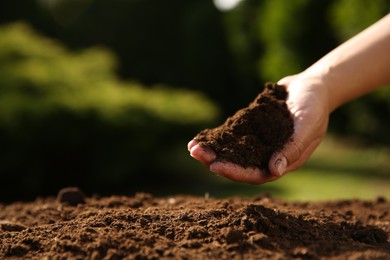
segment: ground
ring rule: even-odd
[[[85,198],[81,192],[68,193],[61,191],[57,198],[39,198],[32,202],[17,202],[10,204],[0,204],[0,258],[59,259],[258,259],[390,259],[390,202],[383,197],[372,201],[352,200],[344,200],[324,202],[287,202],[264,195],[251,198],[232,197],[224,199],[210,198],[207,194],[203,197],[182,196],[162,197],[154,197],[150,194],[140,193],[130,197],[120,196],[103,197],[95,196]]]
[[[382,196],[374,200],[342,200],[323,202],[289,202],[263,195],[250,198],[236,197],[218,199],[207,196],[202,197],[186,196],[156,197],[142,192],[130,197],[121,196],[101,197],[97,196],[87,197],[77,188],[68,188],[60,191],[57,198],[39,198],[32,202],[16,202],[9,204],[0,204],[0,259],[26,258],[31,259],[249,259],[390,259],[390,202]],[[270,156],[287,142],[293,132],[293,121],[285,103],[287,92],[280,86],[270,84],[249,106],[231,117],[220,127],[203,131],[196,139],[201,144],[212,149],[220,160],[227,160],[246,167],[266,168]],[[338,174],[332,187],[332,191],[341,178]]]

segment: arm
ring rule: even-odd
[[[325,86],[333,96],[329,101],[330,112],[346,102],[366,94],[383,85],[390,82],[390,15],[388,15],[373,25],[341,45],[332,51],[306,70],[304,74],[311,75],[322,78]]]
[[[297,169],[306,161],[321,142],[326,132],[329,114],[338,107],[347,102],[370,92],[390,82],[390,14],[335,49],[329,53],[302,73],[282,79],[278,83],[288,86],[290,94],[288,102],[291,111],[294,116],[295,126],[295,132],[292,142],[286,145],[282,151],[271,158],[269,167],[273,173],[284,173]],[[282,161],[282,165],[278,164],[277,160]]]
[[[250,168],[246,169],[232,163],[220,162],[212,151],[199,147],[195,141],[191,141],[188,146],[192,156],[214,172],[236,181],[258,184],[278,179],[283,175],[300,167],[306,161],[321,142],[326,133],[330,113],[338,107],[349,101],[365,94],[385,84],[390,82],[390,14],[381,20],[341,45],[325,56],[302,73],[284,78],[277,83],[288,87],[289,94],[287,104],[293,116],[295,130],[292,139],[283,149],[272,156],[269,163],[270,173],[265,173],[257,169]]]

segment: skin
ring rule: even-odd
[[[255,184],[259,184],[275,180],[289,172],[296,170],[304,164],[321,142],[326,134],[330,113],[345,103],[368,93],[390,82],[390,15],[387,15],[376,23],[341,45],[329,53],[317,62],[301,73],[281,79],[278,83],[287,87],[289,95],[286,101],[294,120],[295,131],[291,140],[283,149],[272,156],[269,163],[269,172],[263,172],[256,168],[245,168],[232,163],[219,161],[215,153],[211,149],[199,146],[194,139],[187,144],[191,155],[211,171],[234,181]]]

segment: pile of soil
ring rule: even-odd
[[[210,148],[216,153],[218,160],[222,160],[232,162],[246,168],[253,167],[267,171],[270,158],[274,152],[281,150],[286,143],[291,137],[294,131],[294,123],[290,112],[286,104],[286,100],[288,94],[284,86],[279,85],[272,83],[266,83],[263,90],[249,106],[238,111],[231,117],[226,120],[224,124],[216,128],[203,130],[194,139],[198,142],[200,146]]]
[[[0,258],[57,259],[229,259],[288,259],[292,258],[305,259],[309,258],[338,259],[389,259],[390,251],[390,202],[383,198],[372,201],[349,200],[311,203],[286,202],[266,196],[259,196],[251,199],[235,197],[224,199],[204,197],[179,196],[158,198],[148,194],[139,193],[132,197],[117,196],[84,198],[81,192],[74,191],[62,192],[58,198],[40,198],[33,202],[17,202],[7,205],[0,205]]]

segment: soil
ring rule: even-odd
[[[267,171],[270,158],[274,152],[279,151],[291,137],[294,131],[294,123],[290,112],[286,104],[286,99],[288,94],[284,86],[279,85],[272,83],[266,83],[263,90],[249,106],[238,111],[232,116],[227,119],[224,124],[216,128],[203,130],[194,138],[201,146],[210,148],[216,153],[218,160],[222,160],[232,162],[246,168],[249,167],[255,167]]]
[[[225,199],[217,199],[209,197],[176,196],[170,197],[154,197],[149,194],[139,193],[134,196],[86,197],[76,189],[70,189],[60,192],[57,198],[39,198],[32,202],[17,202],[10,204],[0,204],[0,259],[26,258],[31,259],[292,259],[390,259],[390,202],[383,198],[371,201],[349,200],[310,203],[306,202],[288,202],[267,196],[248,198],[233,197]]]

